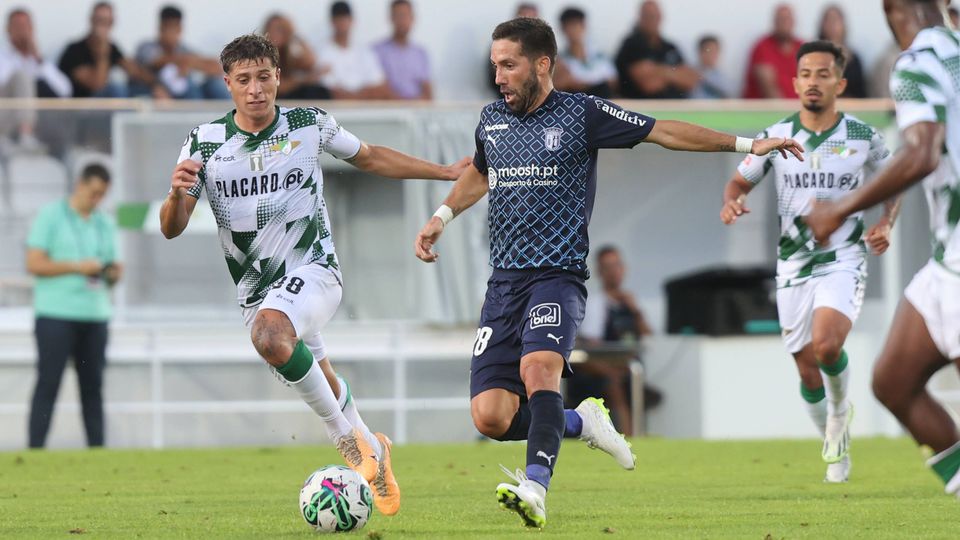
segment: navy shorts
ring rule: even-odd
[[[520,376],[520,360],[526,354],[538,351],[555,351],[564,358],[563,378],[570,376],[572,371],[567,361],[573,348],[579,326],[584,316],[586,293],[583,276],[561,269],[507,270],[494,269],[489,281],[473,351],[470,380],[471,398],[488,389],[503,388],[524,398],[527,394]]]

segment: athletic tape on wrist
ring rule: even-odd
[[[434,216],[439,218],[443,224],[445,226],[455,218],[454,214],[452,210],[449,206],[445,205],[441,205],[434,214]]]
[[[737,152],[744,153],[751,153],[754,140],[748,138],[736,136],[735,148]]]

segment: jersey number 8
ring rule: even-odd
[[[292,277],[286,287],[286,291],[292,294],[298,294],[302,289],[305,284],[304,280],[298,277]],[[274,284],[273,289],[282,288],[287,279],[287,276],[283,276],[279,281]]]

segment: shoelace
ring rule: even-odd
[[[379,460],[378,465],[377,474],[373,482],[373,486],[379,496],[385,496],[388,494],[388,490],[385,473],[385,465],[383,460]]]
[[[337,444],[337,448],[340,454],[350,463],[355,466],[359,466],[363,458],[356,440],[353,436],[344,436]]]
[[[515,482],[519,485],[522,482],[527,481],[527,477],[525,473],[522,469],[518,468],[513,472],[501,464],[499,466],[503,472]]]

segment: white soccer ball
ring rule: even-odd
[[[329,465],[318,469],[306,479],[300,492],[300,506],[301,514],[308,524],[320,532],[329,533],[363,529],[372,512],[372,494],[368,482],[356,472],[344,466]]]

